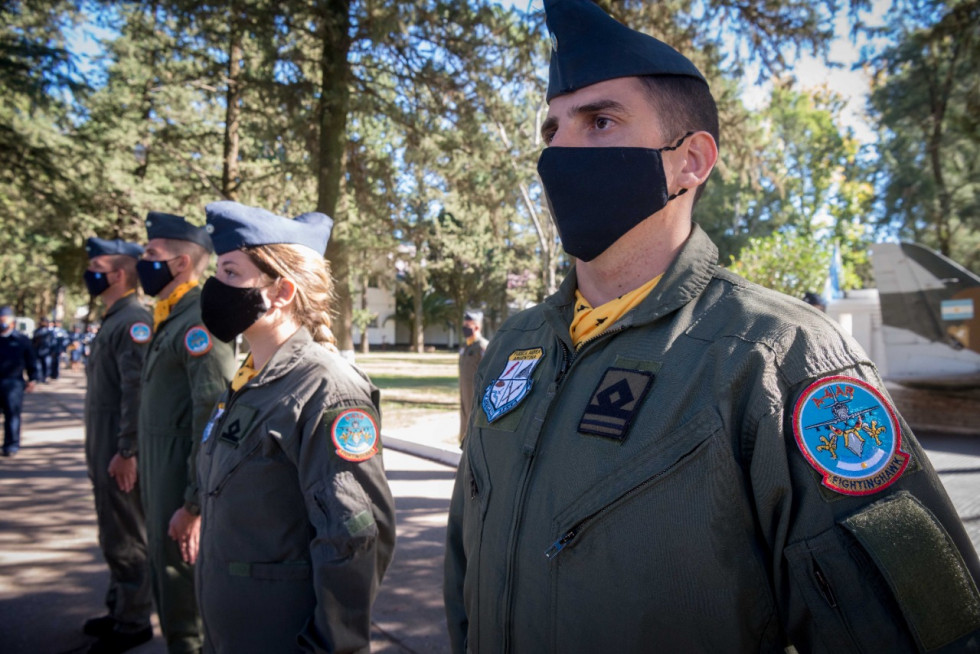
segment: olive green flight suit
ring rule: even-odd
[[[479,364],[488,345],[488,340],[481,335],[472,343],[468,345],[464,344],[460,351],[459,358],[460,415],[460,441],[465,436],[473,406],[475,389],[474,382]]]
[[[109,615],[126,627],[141,628],[149,625],[152,606],[144,517],[140,494],[140,478],[132,491],[124,493],[108,472],[109,463],[117,453],[127,456],[137,455],[137,428],[140,392],[140,375],[152,327],[152,319],[134,293],[116,301],[103,316],[102,325],[91,346],[91,353],[86,367],[87,385],[85,400],[85,445],[87,468],[93,487],[101,550],[110,570],[110,581],[106,597]]]
[[[248,652],[369,652],[371,607],[393,552],[395,537],[395,512],[380,453],[378,390],[338,354],[314,342],[304,327],[282,345],[256,377],[236,392],[225,391],[205,432],[199,464],[203,524],[200,555],[197,565],[197,593],[204,625],[204,651],[237,654]],[[376,443],[357,456],[345,455],[335,439],[334,422],[350,409],[357,417],[374,420]]]
[[[696,653],[781,652],[791,643],[800,653],[974,651],[978,648],[980,561],[936,474],[906,423],[886,408],[891,403],[874,366],[833,321],[799,301],[754,285],[717,266],[717,249],[696,225],[678,256],[649,296],[607,330],[575,350],[568,332],[574,309],[575,272],[543,304],[514,316],[494,336],[478,372],[477,387],[485,391],[465,441],[450,510],[445,571],[445,598],[453,651],[494,653],[659,652]],[[855,494],[833,490],[824,484],[832,459],[820,451],[822,472],[807,459],[797,437],[814,446],[849,411],[873,423],[891,415],[908,467],[889,471],[891,485],[853,487]],[[848,394],[866,385],[881,395],[848,404]],[[831,393],[834,403],[807,394],[810,388]],[[818,429],[819,415],[831,418]]]
[[[198,512],[200,505],[196,480],[196,460],[200,438],[213,406],[233,373],[235,365],[232,347],[203,332],[199,306],[200,288],[194,288],[180,299],[153,335],[142,374],[142,392],[139,416],[139,470],[141,476],[154,596],[162,630],[171,653],[196,652],[201,648],[200,622],[194,591],[193,567],[182,560],[178,543],[167,534],[174,511],[183,506],[193,513]]]

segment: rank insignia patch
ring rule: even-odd
[[[189,329],[186,333],[184,339],[184,343],[187,350],[192,356],[201,356],[209,352],[213,345],[210,335],[203,326],[196,326]]]
[[[129,333],[133,341],[139,344],[143,344],[149,342],[152,335],[152,331],[149,325],[143,322],[137,322],[132,324],[130,328]]]
[[[336,449],[337,455],[346,460],[355,462],[364,461],[374,456],[378,451],[378,427],[372,416],[364,410],[358,409],[348,409],[341,412],[334,420],[331,427],[331,437]]]
[[[582,417],[578,428],[581,433],[596,435],[621,441],[625,440],[628,430],[643,399],[652,385],[654,375],[650,372],[617,368],[608,368],[595,390]]]
[[[899,478],[908,465],[909,455],[901,450],[901,430],[894,411],[879,391],[864,381],[850,377],[836,376],[819,380],[808,387],[801,395],[796,404],[793,421],[794,435],[799,448],[807,460],[823,477],[823,485],[837,492],[849,495],[868,495],[886,488]]]
[[[509,355],[505,368],[499,377],[493,380],[485,390],[482,401],[482,407],[489,423],[514,409],[529,393],[533,381],[530,377],[543,356],[543,348],[538,347],[529,349],[515,351]]]

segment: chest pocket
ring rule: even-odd
[[[207,490],[211,496],[218,495],[234,475],[253,457],[262,450],[264,430],[260,428],[262,421],[258,419],[258,409],[241,403],[236,403],[220,417],[216,416],[208,426],[209,432],[205,445],[210,463],[207,478]]]

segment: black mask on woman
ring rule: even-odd
[[[107,277],[108,273],[86,270],[83,276],[86,287],[91,297],[98,297],[108,289],[110,285]]]
[[[201,306],[201,316],[205,326],[215,337],[224,342],[229,342],[247,329],[266,313],[270,307],[261,293],[262,287],[235,287],[226,284],[212,276],[204,284],[200,298]]]
[[[675,145],[659,149],[618,147],[549,147],[542,152],[537,167],[564,249],[568,254],[584,261],[591,261],[643,220],[664,208],[670,200],[683,194],[687,188],[669,196],[661,152],[676,149],[692,132],[682,137]]]
[[[177,257],[175,257],[169,260],[163,261],[139,260],[136,265],[137,271],[140,282],[144,292],[151,296],[157,296],[174,278],[168,263]]]

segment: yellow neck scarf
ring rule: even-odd
[[[158,328],[161,323],[168,318],[171,310],[186,293],[197,286],[197,281],[188,281],[177,286],[168,297],[157,301],[154,307],[154,332]]]
[[[574,315],[569,330],[571,338],[576,349],[588,340],[602,333],[610,326],[635,307],[647,297],[663,276],[659,275],[642,286],[596,308],[592,308],[577,288],[575,294],[575,306]]]
[[[231,388],[234,393],[239,390],[259,373],[259,370],[254,369],[253,364],[253,359],[250,353],[246,358],[241,367],[239,368],[231,382]]]

